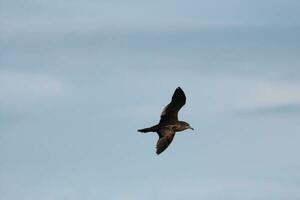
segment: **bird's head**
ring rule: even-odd
[[[183,121],[181,122],[180,122],[182,127],[183,127],[184,130],[189,129],[193,130],[195,129],[191,127],[189,123]]]

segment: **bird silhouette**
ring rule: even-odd
[[[156,145],[156,154],[160,154],[161,153],[169,146],[172,141],[174,137],[176,132],[178,132],[183,131],[187,129],[191,129],[194,130],[187,122],[181,121],[178,120],[178,113],[181,108],[185,105],[186,101],[186,97],[183,90],[179,87],[178,87],[173,94],[171,102],[163,109],[160,120],[158,124],[151,127],[138,130],[139,132],[146,133],[151,132],[155,132],[158,134],[159,138]]]

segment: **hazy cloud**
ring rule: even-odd
[[[62,95],[66,88],[64,81],[50,76],[45,74],[30,73],[26,72],[12,71],[8,71],[2,70],[0,73],[0,105],[3,107],[7,106],[12,107],[17,107],[35,104],[48,99]]]
[[[268,197],[275,200],[279,200],[291,197],[295,200],[295,199],[300,197],[299,186],[296,184],[287,184],[274,181],[262,180],[240,179],[210,179],[203,181],[183,181],[180,183],[169,183],[174,188],[180,188],[180,191],[175,191],[165,196],[166,199],[172,199],[169,195],[173,195],[173,198],[182,199],[186,197],[190,199],[195,199],[203,198],[213,200],[217,200],[221,198],[236,199],[262,199]],[[267,192],[270,195],[266,195]],[[161,195],[168,193],[166,192]]]
[[[271,106],[259,107],[252,109],[246,110],[239,112],[239,115],[244,116],[256,117],[259,116],[282,116],[280,117],[289,116],[299,116],[300,114],[300,104],[283,104],[281,105],[275,105]]]

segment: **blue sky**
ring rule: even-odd
[[[249,1],[243,0],[215,1],[80,1],[16,1],[0,0],[1,47],[0,54],[0,200],[81,200],[85,199],[140,200],[160,199],[253,200],[300,200],[300,127],[300,42],[299,1]],[[187,121],[195,128],[194,132],[188,131],[177,134],[171,146],[160,156],[155,155],[156,134],[138,134],[136,130],[158,123],[160,111],[169,102],[174,89],[179,86],[183,88],[187,96],[187,103],[180,113],[180,119]]]

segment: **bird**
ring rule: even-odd
[[[139,129],[138,132],[144,133],[155,132],[158,134],[159,138],[156,145],[156,154],[158,155],[162,153],[171,143],[176,133],[176,132],[180,132],[189,129],[193,130],[195,129],[190,126],[190,124],[184,121],[179,121],[178,118],[178,113],[183,106],[185,105],[186,101],[186,97],[184,92],[179,86],[175,91],[172,97],[171,101],[163,110],[161,114],[159,123],[158,124],[148,128]]]

